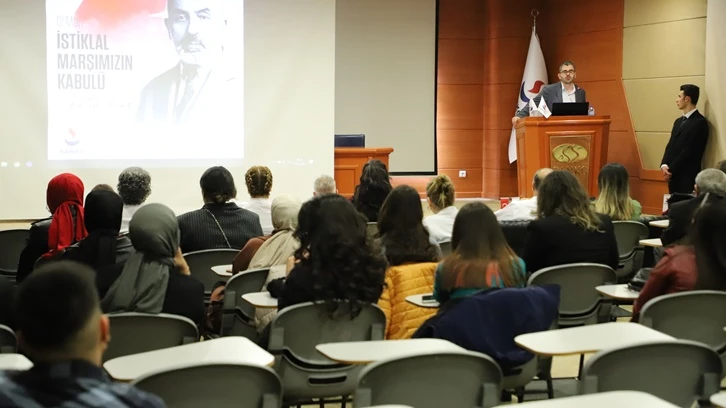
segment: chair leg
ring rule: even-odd
[[[518,402],[519,403],[523,403],[525,398],[525,389],[524,387],[520,387],[515,390],[517,396]]]
[[[343,396],[342,402],[341,404],[341,408],[346,408],[346,405],[348,397],[347,396]]]
[[[554,397],[554,393],[553,382],[552,378],[550,378],[546,380],[547,387],[547,391],[548,399],[553,399]]]
[[[583,367],[584,363],[584,354],[581,354],[580,357],[578,373],[578,379],[582,378],[581,377]]]

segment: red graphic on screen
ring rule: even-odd
[[[537,80],[536,82],[535,80],[534,86],[528,92],[530,93],[537,94],[539,93],[542,86],[545,85],[543,81]]]
[[[160,13],[165,10],[167,0],[126,0],[120,1],[98,0],[83,0],[75,14],[75,18],[82,23],[94,20],[99,24],[101,28],[112,28],[136,16]]]

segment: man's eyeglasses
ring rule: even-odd
[[[562,70],[564,71],[560,71],[560,73],[566,75],[570,74],[574,74],[575,72],[575,70]]]

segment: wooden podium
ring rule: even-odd
[[[353,195],[355,187],[359,182],[363,165],[370,160],[376,159],[381,161],[389,168],[389,155],[393,152],[393,148],[334,148],[334,177],[339,194],[349,198]]]
[[[552,116],[547,119],[540,117],[528,117],[520,120],[516,127],[518,188],[519,196],[524,198],[533,197],[532,182],[534,174],[538,169],[547,167],[557,170],[567,170],[574,174],[585,188],[589,196],[598,196],[597,178],[601,167],[607,163],[607,155],[610,120],[610,115],[600,115],[598,116]]]

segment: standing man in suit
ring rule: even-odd
[[[701,168],[701,164],[708,137],[708,123],[704,116],[699,113],[696,106],[700,93],[698,85],[686,84],[681,86],[676,102],[677,108],[683,111],[683,115],[674,122],[670,138],[665,150],[660,167],[664,178],[668,182],[670,194],[683,193],[690,194],[693,190],[694,181]]]
[[[544,98],[546,104],[551,112],[554,103],[586,102],[586,94],[585,90],[577,86],[574,82],[576,75],[575,66],[573,62],[568,60],[559,65],[558,76],[559,82],[552,84],[543,87],[538,95],[533,98],[536,105],[540,103],[541,98]],[[515,115],[512,119],[512,124],[514,127],[521,118],[529,116],[529,109],[526,105],[523,109],[517,111]]]
[[[187,123],[192,120],[207,124],[211,121],[215,121],[227,114],[225,107],[231,101],[230,94],[234,98],[243,98],[239,86],[239,94],[235,95],[237,88],[233,85],[238,82],[235,77],[228,72],[224,72],[224,39],[226,34],[227,22],[223,7],[224,0],[168,0],[165,24],[170,38],[173,42],[180,59],[179,63],[155,78],[143,89],[136,120],[142,123],[163,125]]]

